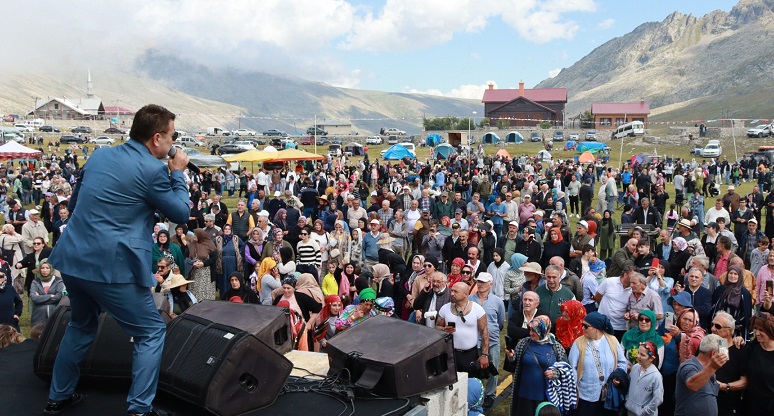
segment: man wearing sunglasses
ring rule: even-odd
[[[469,287],[465,283],[459,282],[453,285],[450,290],[450,302],[439,309],[436,321],[436,328],[453,335],[456,367],[457,372],[468,372],[473,370],[471,363],[477,362],[482,369],[488,368],[489,364],[489,336],[486,313],[482,307],[468,298]],[[479,339],[481,340],[480,349],[483,353],[479,355],[478,344]]]
[[[425,261],[423,266],[426,274],[430,276],[428,283],[419,293],[414,304],[417,306],[416,315],[417,322],[431,328],[436,326],[435,316],[442,306],[450,302],[450,292],[447,287],[447,276],[437,271],[436,267],[440,266],[440,262],[434,256],[428,256]]]
[[[160,106],[151,104],[142,108],[136,113],[130,133],[131,140],[122,145],[95,152],[81,172],[69,204],[72,217],[48,261],[61,273],[68,290],[72,312],[72,319],[62,341],[55,365],[45,414],[55,414],[77,405],[84,397],[75,391],[79,377],[78,365],[85,357],[95,337],[99,313],[104,308],[119,322],[126,333],[134,339],[134,354],[132,382],[128,397],[128,414],[133,415],[154,415],[165,414],[152,406],[156,391],[166,327],[158,312],[150,289],[158,284],[151,272],[151,249],[154,212],[159,211],[175,223],[187,223],[189,215],[189,195],[183,172],[189,160],[185,152],[179,151],[165,163],[161,162],[167,155],[174,142],[175,114]]]

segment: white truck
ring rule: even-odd
[[[228,136],[232,133],[231,132],[220,127],[208,127],[206,133],[209,136]]]

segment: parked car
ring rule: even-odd
[[[248,142],[241,142],[237,141],[230,144],[226,144],[219,147],[217,151],[219,155],[227,154],[231,154],[242,153],[242,152],[254,149],[254,147]]]
[[[317,140],[317,145],[322,145],[329,144],[330,140],[326,137],[322,136],[324,137],[318,137]]]
[[[530,142],[538,142],[542,141],[541,134],[538,132],[532,132],[530,136]]]
[[[109,134],[127,134],[127,131],[123,129],[115,127],[111,127],[104,130],[104,133]]]
[[[319,127],[309,127],[306,132],[307,135],[322,135],[324,136],[328,134],[328,132]]]
[[[92,133],[92,129],[90,127],[86,126],[77,126],[71,129],[72,134],[73,133],[81,133],[90,134]]]
[[[39,131],[44,132],[61,132],[61,130],[57,127],[49,125],[44,125],[39,128]]]
[[[105,136],[101,136],[91,140],[93,141],[90,142],[97,144],[106,144],[111,145],[115,144],[115,139]]]
[[[270,129],[268,130],[263,132],[264,137],[265,136],[277,136],[286,137],[288,133],[275,129]]]
[[[339,145],[343,144],[342,139],[339,137],[334,137],[331,141],[330,143],[333,144],[339,144]]]
[[[366,144],[377,144],[375,145],[383,144],[384,142],[383,138],[379,136],[368,136],[366,140]]]
[[[597,139],[597,135],[596,130],[587,130],[585,134],[585,141],[596,141]]]
[[[312,145],[313,143],[313,136],[304,136],[304,137],[300,139],[300,144],[303,145]]]
[[[178,138],[175,143],[178,144],[182,146],[203,146],[206,144],[202,141],[189,136],[184,136]]]
[[[14,127],[23,132],[34,132],[34,128],[32,125],[22,124],[15,124]]]
[[[569,140],[573,140],[578,141],[579,139],[579,133],[575,132],[573,132],[569,134]]]
[[[252,130],[248,129],[237,129],[232,132],[233,135],[238,136],[255,136],[256,132]]]
[[[559,130],[555,130],[557,131],[554,131],[552,140],[556,142],[560,141],[564,141],[564,135],[563,131]]]
[[[766,136],[770,136],[774,135],[774,132],[772,131],[774,123],[770,124],[762,124],[748,130],[746,135],[751,138],[755,137],[760,138]]]
[[[80,137],[72,135],[64,135],[60,137],[59,142],[63,144],[69,144],[71,143],[82,144],[86,142],[86,140],[84,137]]]
[[[390,135],[389,137],[388,135],[387,143],[390,145],[397,144],[398,142],[398,136],[394,135]]]
[[[718,140],[710,140],[706,146],[700,151],[700,156],[707,158],[708,157],[714,158],[720,156],[722,152],[722,148]]]
[[[391,135],[406,135],[406,132],[398,129],[396,128],[386,128],[383,134],[388,136]]]

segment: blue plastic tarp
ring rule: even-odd
[[[386,151],[382,159],[393,160],[399,160],[408,157],[414,159],[415,157],[407,148],[400,144],[395,144]]]
[[[587,151],[594,153],[599,152],[606,147],[605,143],[595,142],[582,142],[577,145],[576,150],[581,154]]]
[[[433,147],[441,143],[441,136],[438,134],[433,133],[428,135],[426,139],[426,145],[432,147]]]

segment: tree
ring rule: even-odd
[[[482,118],[478,125],[480,129],[481,128],[489,128],[490,124],[490,119],[487,117],[483,118]]]
[[[593,129],[595,126],[594,119],[593,115],[590,110],[585,110],[580,116],[580,127],[583,128],[589,128]]]
[[[451,130],[455,129],[459,121],[458,117],[448,117],[423,118],[423,124],[425,131]]]
[[[540,122],[540,128],[543,129],[549,129],[552,127],[552,123],[550,121],[546,120]]]
[[[456,129],[459,130],[473,130],[476,128],[471,119],[469,118],[465,118],[459,120],[456,125]]]

